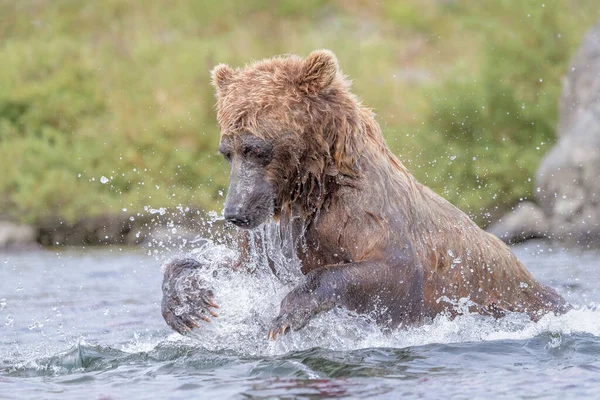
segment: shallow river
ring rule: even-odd
[[[254,276],[219,274],[213,278],[221,315],[212,324],[203,326],[193,337],[183,337],[169,330],[160,315],[161,265],[175,253],[155,248],[66,249],[0,253],[0,398],[36,399],[209,398],[401,398],[577,398],[599,398],[600,387],[600,252],[560,251],[537,241],[513,249],[538,279],[553,286],[578,307],[564,316],[547,316],[535,324],[516,314],[499,320],[473,315],[461,316],[451,321],[443,316],[422,327],[385,333],[364,318],[337,309],[318,317],[305,329],[272,342],[266,340],[268,322],[277,314],[279,302],[289,288],[259,270]]]

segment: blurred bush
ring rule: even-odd
[[[531,178],[540,158],[553,141],[560,78],[584,31],[599,17],[600,6],[591,1],[563,0],[539,1],[499,0],[493,3],[474,0],[341,1],[310,0],[190,1],[151,0],[143,2],[108,0],[100,2],[28,0],[16,2],[0,1],[0,164],[0,204],[4,213],[30,222],[53,215],[72,221],[82,216],[143,210],[144,206],[160,207],[193,206],[208,210],[220,209],[227,180],[227,166],[216,154],[218,134],[208,70],[221,61],[237,67],[256,59],[284,53],[308,54],[314,48],[332,48],[346,73],[354,80],[354,91],[377,112],[389,144],[419,178],[484,223],[487,215],[507,208],[520,198],[531,196]]]
[[[580,39],[581,29],[573,29],[577,21],[569,14],[578,7],[574,2],[569,8],[567,2],[523,2],[503,0],[495,3],[495,8],[486,7],[480,2],[465,2],[454,10],[461,14],[470,28],[480,34],[481,44],[480,66],[475,73],[456,72],[432,93],[432,105],[427,121],[428,127],[436,136],[439,146],[432,146],[441,153],[437,158],[432,151],[433,159],[449,157],[450,162],[438,162],[433,165],[434,186],[455,204],[464,209],[469,209],[479,218],[504,212],[507,205],[513,205],[525,198],[532,198],[533,185],[532,180],[541,157],[554,141],[561,84],[570,56]]]

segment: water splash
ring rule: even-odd
[[[275,250],[284,243],[281,228],[262,227],[262,240],[249,243],[252,256],[250,268],[254,273],[232,272],[226,264],[235,258],[235,250],[210,242],[189,253],[207,267],[196,272],[215,291],[215,301],[220,305],[219,316],[209,324],[204,323],[185,337],[175,334],[170,335],[170,340],[179,340],[212,351],[232,351],[237,354],[249,356],[273,356],[320,347],[338,351],[344,351],[377,347],[401,348],[441,343],[475,342],[505,340],[526,340],[543,334],[560,335],[575,333],[585,333],[600,337],[600,310],[593,304],[575,309],[564,315],[546,315],[536,323],[532,321],[524,314],[512,313],[498,320],[488,316],[465,313],[455,318],[443,315],[424,325],[391,331],[378,327],[368,316],[358,315],[343,309],[335,309],[317,316],[302,330],[285,335],[274,342],[266,339],[271,320],[277,315],[280,302],[301,278],[298,260]],[[276,274],[272,272],[267,262],[267,255],[274,261]]]

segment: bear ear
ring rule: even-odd
[[[217,89],[217,94],[227,86],[231,80],[234,74],[234,71],[228,65],[224,64],[219,64],[211,71],[212,85]]]
[[[327,88],[333,81],[339,70],[338,62],[336,57],[332,51],[323,49],[323,50],[312,51],[304,61],[302,82],[310,85],[319,90]]]

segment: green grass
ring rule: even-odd
[[[4,214],[30,223],[54,215],[70,221],[86,216],[143,210],[144,206],[161,207],[192,206],[207,210],[220,209],[227,180],[227,166],[216,154],[218,135],[209,70],[220,61],[236,67],[256,59],[284,53],[308,54],[314,48],[330,48],[336,53],[345,72],[354,80],[354,91],[377,112],[389,144],[419,179],[484,223],[487,215],[502,212],[521,198],[531,197],[532,179],[540,159],[553,143],[561,76],[584,33],[600,16],[600,6],[592,1],[538,1],[500,0],[495,2],[418,0],[371,2],[357,0],[345,1],[218,1],[114,0],[84,2],[75,0],[0,2],[0,169],[0,204]]]

